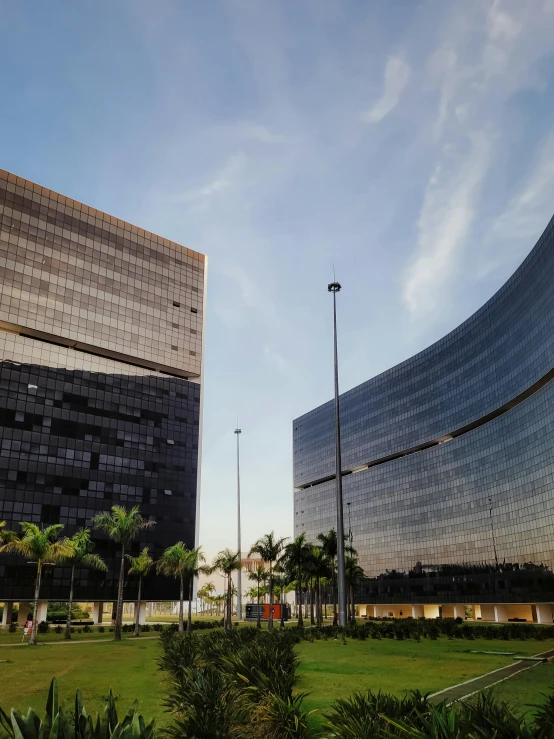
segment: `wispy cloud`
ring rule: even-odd
[[[268,363],[277,369],[282,374],[288,374],[291,368],[288,360],[279,353],[266,344],[263,350],[264,357]]]
[[[554,206],[554,131],[552,131],[541,146],[539,150],[533,167],[526,177],[520,191],[510,200],[506,209],[495,221],[489,234],[489,238],[498,239],[521,239],[527,241],[537,237],[545,226],[545,217],[550,216]]]
[[[447,153],[443,161],[437,165],[428,183],[418,224],[418,256],[408,271],[403,290],[403,299],[413,317],[421,318],[429,315],[440,305],[443,293],[452,277],[459,257],[474,220],[478,195],[488,167],[491,149],[491,139],[485,135],[473,135],[469,152]]]
[[[384,118],[397,106],[401,95],[410,78],[411,71],[410,67],[402,56],[390,56],[387,61],[384,77],[384,87],[382,95],[374,104],[369,111],[364,114],[364,119],[371,123],[378,123]]]
[[[195,188],[189,189],[184,192],[177,195],[174,199],[175,202],[189,202],[209,198],[231,187],[244,167],[246,158],[242,151],[232,155],[221,170],[211,179],[206,183]]]

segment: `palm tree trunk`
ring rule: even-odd
[[[123,596],[124,574],[125,552],[125,545],[122,543],[120,573],[118,587],[118,594],[116,612],[114,640],[121,640],[122,613],[123,609]]]
[[[260,582],[258,579],[257,590],[257,628],[261,630],[261,624],[260,603]]]
[[[270,566],[269,577],[270,575],[269,584],[269,602],[270,600],[269,607],[270,605],[269,612],[269,618],[268,629],[273,631],[273,583],[272,566],[272,562],[270,562]]]
[[[320,578],[319,587],[319,610],[320,622],[320,626],[323,626],[323,587]]]
[[[70,589],[69,601],[68,614],[66,624],[65,634],[64,636],[65,640],[71,640],[71,615],[73,599],[74,589],[74,574],[75,566],[73,564],[71,572]]]
[[[141,593],[142,579],[142,575],[139,575],[138,594],[138,598],[135,606],[135,610],[134,617],[135,615],[134,634],[135,638],[140,636],[140,626],[139,622],[140,618],[140,611]]]
[[[189,596],[188,609],[187,632],[191,634],[192,628],[192,607],[193,585],[193,577],[191,573],[189,584]]]
[[[283,594],[284,588],[282,582],[282,578],[280,578],[280,596],[279,600],[280,604],[280,628],[283,629],[285,624],[284,623],[284,609]]]
[[[333,580],[332,590],[333,604],[333,626],[337,625],[338,618],[337,609],[337,591],[336,574],[334,571],[332,580]]]
[[[350,588],[350,592],[351,612],[351,619],[354,624],[356,620],[355,604],[354,599],[354,588],[351,584]]]
[[[183,577],[181,574],[180,579],[180,598],[179,602],[178,631],[183,634],[184,631],[183,607],[184,597],[184,586]]]
[[[40,560],[37,564],[37,574],[35,582],[34,610],[32,620],[31,633],[29,641],[29,645],[35,645],[37,640],[37,621],[38,605],[40,589],[41,575],[41,565]]]
[[[298,627],[303,628],[302,600],[302,588],[301,573],[300,568],[298,569],[297,590],[298,617]]]
[[[310,578],[309,590],[310,604],[310,623],[313,627],[315,625],[314,610],[314,597],[313,578]]]
[[[228,587],[227,610],[227,628],[230,632],[232,629],[232,575],[229,571],[228,578]]]

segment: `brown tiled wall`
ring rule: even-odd
[[[4,171],[0,169],[0,321],[126,356],[140,363],[155,363],[170,370],[174,368],[188,373],[192,377],[201,375],[204,277],[205,256]]]

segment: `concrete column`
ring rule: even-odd
[[[454,605],[453,608],[453,616],[455,619],[459,617],[463,619],[465,619],[465,606],[461,605]]]
[[[143,626],[146,622],[146,614],[147,602],[145,601],[140,601],[138,615],[139,625]]]
[[[102,624],[103,618],[103,610],[104,606],[103,602],[94,602],[93,605],[92,619],[95,624]]]
[[[2,619],[1,626],[10,626],[13,610],[13,602],[4,602],[3,607],[3,615]]]
[[[508,622],[508,610],[506,605],[498,604],[494,606],[495,620],[497,622]]]
[[[20,626],[25,626],[26,621],[28,616],[30,603],[28,602],[19,602],[19,607],[17,624]]]
[[[553,620],[552,613],[552,604],[536,604],[537,622],[538,624],[547,623],[552,624]]]
[[[415,618],[419,618],[424,617],[424,606],[421,604],[415,604],[417,605],[412,605],[412,617]]]
[[[37,614],[36,612],[35,619],[39,624],[42,622],[47,620],[47,613],[48,601],[44,600],[40,600],[42,601],[38,601]]]
[[[495,612],[495,607],[490,604],[482,604],[480,609],[481,611],[481,621],[496,621]]]

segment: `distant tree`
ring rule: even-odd
[[[202,601],[202,613],[205,609],[206,605],[210,602],[212,594],[215,592],[215,586],[213,582],[206,582],[198,591],[198,596]]]
[[[337,607],[337,568],[336,563],[338,551],[338,543],[336,531],[332,529],[326,534],[322,533],[318,534],[317,539],[322,549],[329,559],[331,565],[333,604],[333,625],[336,625],[338,620]],[[347,535],[345,535],[345,553],[352,555],[358,554],[353,547],[347,543]]]
[[[177,543],[167,548],[163,553],[157,565],[157,572],[178,579],[180,584],[179,607],[179,618],[178,629],[180,633],[184,632],[183,604],[184,602],[184,578],[187,577],[190,558],[190,552],[182,541]]]
[[[249,556],[253,554],[258,554],[264,562],[269,565],[269,596],[270,604],[268,629],[273,630],[273,588],[274,584],[273,575],[273,569],[276,562],[280,557],[283,551],[285,543],[288,537],[276,539],[273,531],[260,538],[250,549]]]
[[[364,578],[365,574],[363,569],[359,566],[357,558],[351,556],[347,556],[345,562],[345,576],[349,597],[349,603],[351,610],[351,612],[348,617],[351,621],[355,622],[355,604],[354,595],[355,589]]]
[[[303,627],[302,602],[302,585],[305,577],[310,555],[310,546],[307,542],[304,533],[285,546],[283,562],[289,573],[290,577],[296,581],[298,613],[298,626]]]
[[[11,540],[17,538],[17,534],[14,532],[5,528],[6,526],[6,521],[0,521],[0,545],[7,543]]]
[[[76,566],[85,567],[102,571],[106,571],[107,567],[103,559],[98,555],[93,553],[94,545],[90,537],[90,529],[84,528],[65,541],[70,545],[72,551],[68,560],[71,565],[70,592],[65,633],[64,637],[67,641],[71,639],[71,627],[75,569]]]
[[[56,524],[49,526],[45,529],[40,529],[36,524],[28,522],[21,522],[21,536],[13,538],[9,538],[7,542],[0,547],[0,552],[17,554],[35,562],[37,566],[35,582],[34,605],[34,612],[29,642],[30,646],[36,644],[38,603],[40,596],[41,577],[43,566],[48,563],[57,564],[70,557],[73,550],[67,539],[58,540],[64,525]]]
[[[154,522],[143,517],[140,513],[139,507],[135,506],[129,510],[119,505],[114,505],[110,513],[104,512],[95,516],[93,520],[94,528],[104,531],[114,542],[121,545],[121,562],[118,583],[118,592],[114,636],[115,640],[121,640],[121,633],[123,610],[123,591],[125,572],[125,549],[138,535],[141,531],[154,525]]]
[[[257,613],[257,628],[261,629],[260,599],[261,589],[261,585],[266,582],[268,576],[262,564],[259,564],[254,571],[248,572],[248,579],[257,583],[257,587],[252,589],[256,591]]]
[[[228,549],[220,551],[214,560],[210,569],[211,572],[220,572],[224,577],[226,585],[224,624],[226,630],[231,630],[232,626],[232,596],[233,592],[232,573],[240,569],[241,565],[240,553],[232,551]]]
[[[154,564],[153,560],[149,553],[149,548],[145,547],[136,558],[130,555],[126,555],[131,565],[129,572],[130,575],[138,575],[138,588],[137,599],[134,611],[134,636],[140,636],[140,609],[142,585],[143,578],[148,576]]]
[[[312,576],[314,581],[315,599],[317,625],[321,626],[323,622],[322,584],[322,580],[329,576],[331,569],[329,558],[321,547],[314,545],[311,549],[308,566],[309,571]]]
[[[192,630],[192,602],[194,591],[194,579],[203,573],[204,574],[209,573],[210,568],[204,567],[205,557],[201,551],[201,547],[196,548],[191,550],[190,549],[187,564],[187,569],[186,569],[189,579],[188,617],[187,622],[187,630],[190,634]]]

